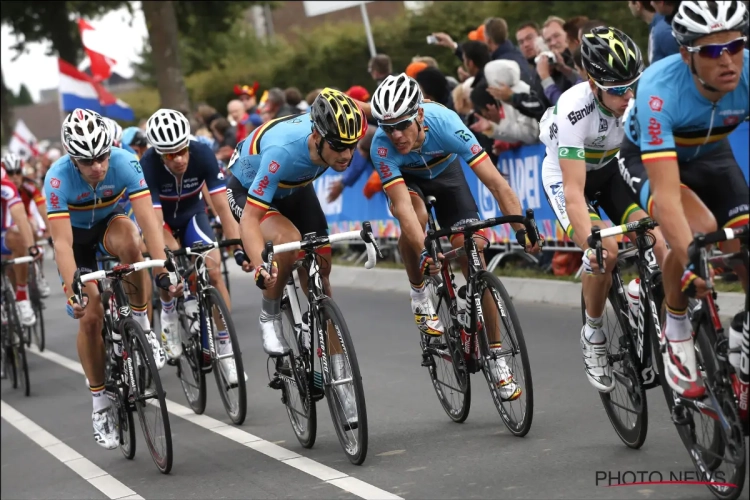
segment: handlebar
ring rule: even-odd
[[[603,256],[602,239],[617,236],[629,232],[634,232],[641,234],[658,226],[658,223],[649,217],[646,217],[637,221],[602,229],[595,225],[592,227],[592,231],[587,239],[587,243],[589,247],[595,250],[597,262],[600,268],[603,268]]]
[[[229,240],[224,240],[217,242],[213,242],[208,244],[204,243],[196,243],[189,247],[185,247],[172,252],[174,256],[190,255],[194,255],[210,251],[214,249],[237,245],[242,245],[241,239],[233,239]]]
[[[696,233],[693,240],[688,247],[688,258],[698,276],[705,280],[709,278],[708,259],[706,248],[709,245],[735,239],[740,239],[746,244],[748,243],[749,231],[750,226],[745,225],[738,228],[725,228],[708,234]]]
[[[2,265],[3,267],[13,265],[29,263],[33,262],[35,258],[32,256],[23,256],[25,257],[20,257],[12,259],[10,259],[2,261]]]

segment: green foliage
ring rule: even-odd
[[[17,95],[13,95],[10,93],[12,106],[20,106],[32,104],[34,103],[33,99],[26,85],[22,84]]]

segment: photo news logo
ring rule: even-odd
[[[668,485],[706,485],[721,489],[736,488],[735,484],[726,482],[726,474],[722,471],[716,471],[710,474],[691,470],[663,472],[659,471],[629,471],[596,471],[595,476],[596,486],[609,487],[653,485],[663,484]]]

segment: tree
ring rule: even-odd
[[[175,3],[171,1],[161,1],[159,2],[143,2],[142,6],[152,49],[153,59],[156,69],[156,80],[161,100],[161,107],[179,110],[186,112],[190,109],[189,97],[186,89],[180,61],[177,18],[175,12]]]
[[[5,139],[10,137],[12,133],[12,119],[9,98],[12,98],[12,94],[5,85],[4,77],[0,71],[0,120],[2,127],[2,143],[5,144]]]
[[[29,90],[25,84],[22,84],[20,88],[17,96],[15,96],[15,105],[21,106],[26,105],[35,104]]]

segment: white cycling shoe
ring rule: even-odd
[[[581,338],[580,340],[585,367],[586,376],[591,384],[599,391],[605,393],[611,392],[615,386],[615,381],[612,374],[612,367],[609,362],[606,340],[601,343],[593,343],[588,341],[585,336],[585,332],[586,326],[584,325],[581,331]]]
[[[50,286],[44,277],[39,277],[37,280],[37,287],[42,298],[46,298],[50,295],[51,291]]]
[[[19,319],[22,325],[28,327],[33,326],[36,322],[36,318],[35,313],[31,304],[30,300],[26,300],[18,301],[16,303],[19,315]]]
[[[161,336],[167,356],[174,361],[182,355],[183,348],[179,332],[179,320],[177,315],[167,315],[162,311],[160,315],[162,331]]]
[[[415,321],[421,332],[427,335],[436,337],[442,335],[444,330],[441,322],[436,312],[433,304],[428,295],[422,299],[413,297],[411,299],[411,308],[414,315]]]
[[[157,370],[161,370],[165,366],[166,362],[166,357],[164,349],[161,343],[157,338],[156,334],[152,330],[146,331],[146,337],[152,349],[153,355]]]
[[[92,413],[93,432],[95,441],[104,448],[109,450],[117,448],[119,444],[119,435],[116,424],[116,420],[114,414],[114,409],[110,406],[102,411]]]
[[[512,372],[504,357],[500,357],[501,348],[492,348],[493,353],[497,354],[497,359],[489,361],[493,376],[494,382],[500,394],[501,399],[505,401],[512,401],[518,399],[522,392],[521,388],[514,380]]]
[[[259,322],[264,351],[270,356],[283,356],[289,353],[291,349],[287,343],[285,338],[281,335],[282,329],[281,315],[280,314],[264,321],[263,316],[259,317]]]

